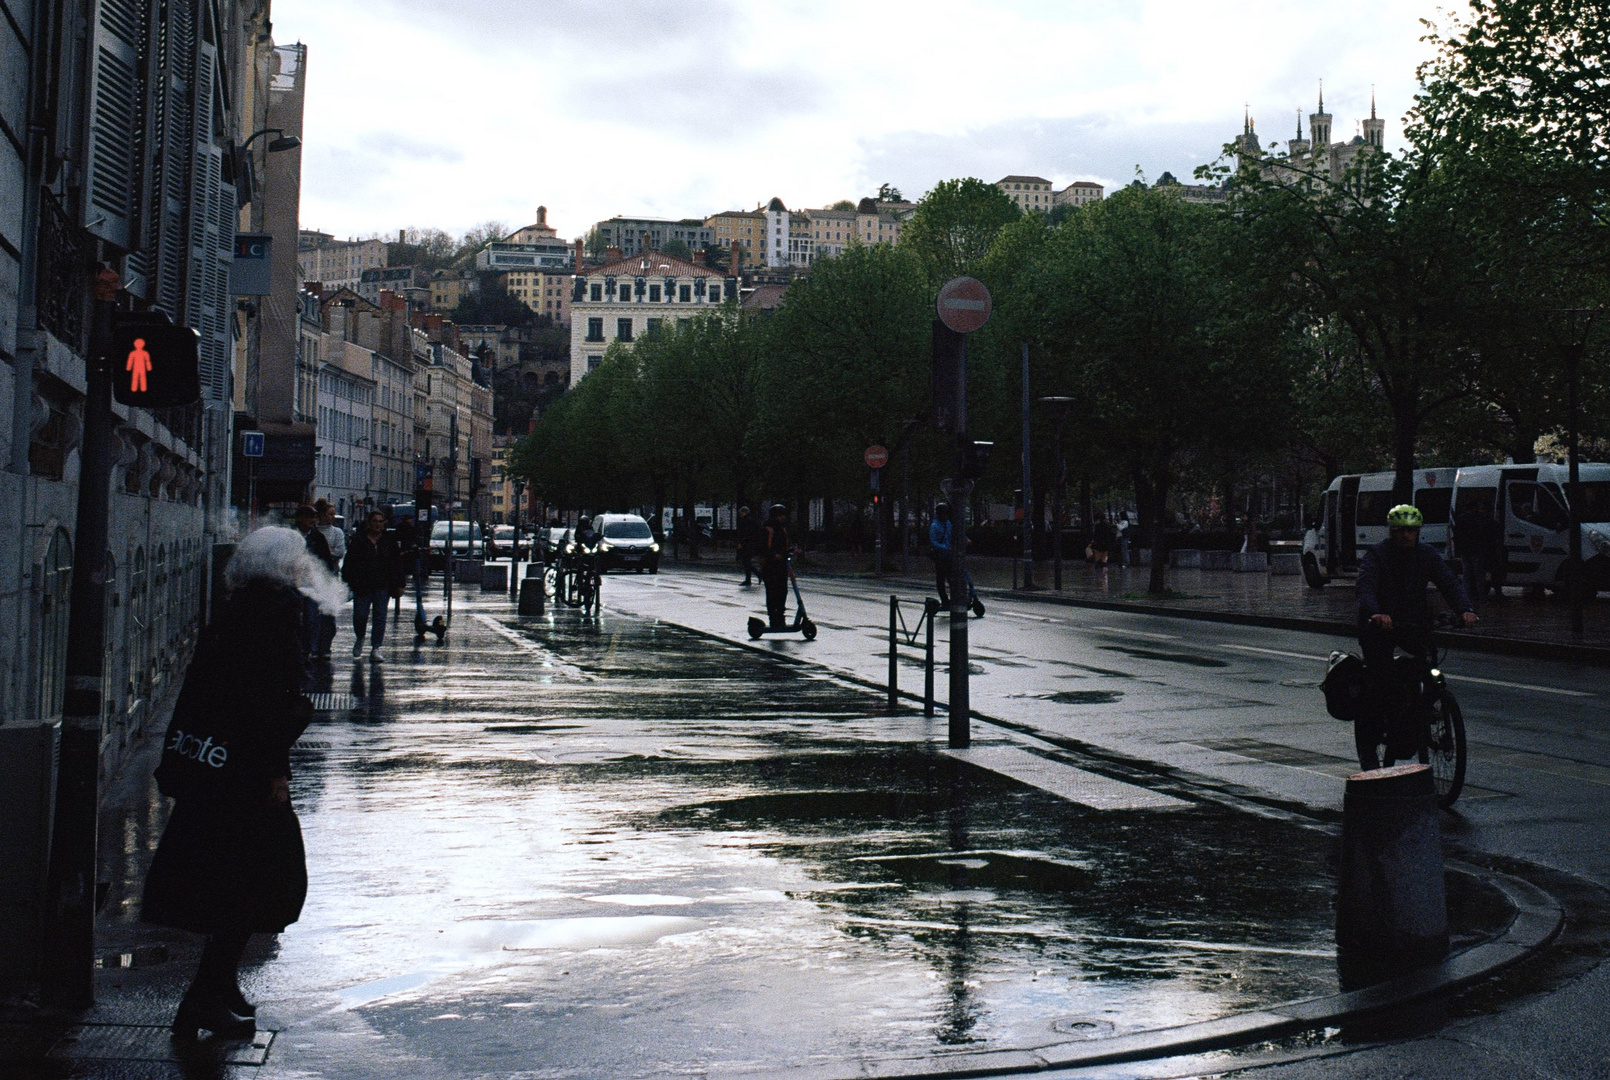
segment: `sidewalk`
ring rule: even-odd
[[[969,557],[967,565],[978,589],[999,595],[1009,592],[1015,600],[1057,603],[1351,635],[1355,633],[1355,596],[1351,579],[1336,581],[1319,590],[1308,587],[1301,576],[1169,568],[1167,582],[1169,594],[1160,598],[1148,594],[1149,568],[1099,567],[1079,561],[1063,562],[1063,590],[1052,590],[1053,568],[1050,561],[1035,561],[1036,591],[1013,590],[1013,559],[998,557]],[[1507,654],[1610,665],[1610,597],[1591,598],[1585,605],[1585,635],[1578,641],[1570,637],[1568,604],[1559,596],[1536,598],[1510,587],[1502,600],[1488,599],[1481,609],[1482,622],[1475,629],[1447,635],[1464,647]],[[809,552],[795,560],[800,572],[884,582],[933,591],[932,563],[913,555],[904,574],[898,570],[898,555],[887,561],[891,569],[881,580],[873,575],[871,554]],[[733,572],[732,552],[707,552],[697,563],[680,560],[678,568]]]
[[[945,722],[884,713],[881,698],[793,662],[647,619],[560,609],[541,619],[516,619],[506,596],[464,591],[445,645],[393,646],[388,664],[333,663],[314,724],[295,750],[293,792],[307,840],[311,887],[303,918],[276,939],[257,938],[244,973],[246,993],[261,1004],[259,1040],[175,1053],[164,1026],[196,956],[193,937],[137,923],[139,886],[166,813],[148,778],[159,735],[109,800],[97,1008],[71,1025],[5,1024],[33,1044],[17,1075],[44,1078],[373,1078],[713,1076],[804,1069],[809,1076],[902,1075],[1070,1063],[1123,1046],[1167,1052],[1171,1032],[1209,1025],[1258,1022],[1276,1038],[1296,1021],[1285,1001],[1335,993],[1330,866],[1311,826],[1077,768],[1054,750],[982,732],[968,755],[944,750]],[[1456,901],[1461,946],[1504,932],[1485,885],[1474,881]],[[1202,1072],[1258,1062],[1262,1050],[1199,1057]],[[1340,1049],[1330,1034],[1282,1047],[1282,1056]]]

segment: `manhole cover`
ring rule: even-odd
[[[1097,1018],[1087,1017],[1065,1017],[1053,1021],[1051,1026],[1055,1031],[1082,1039],[1094,1039],[1107,1037],[1115,1031],[1114,1026],[1111,1022]]]
[[[192,1045],[182,1046],[174,1043],[169,1027],[150,1025],[84,1024],[71,1029],[51,1048],[48,1057],[58,1060],[131,1061],[181,1063],[209,1062],[223,1064],[260,1066],[264,1063],[275,1035],[274,1031],[260,1030],[251,1041],[214,1041],[206,1039]]]

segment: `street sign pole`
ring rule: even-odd
[[[965,476],[968,470],[967,355],[967,335],[981,327],[991,312],[991,297],[984,285],[971,277],[951,279],[940,289],[936,307],[941,324],[960,338],[956,345],[953,370],[947,373],[949,387],[936,384],[936,395],[948,389],[952,406],[948,426],[956,442],[956,475],[944,488],[951,510],[953,552],[950,569],[950,631],[948,736],[950,748],[962,749],[970,746],[969,593],[966,569],[966,515],[972,484]]]
[[[1024,567],[1023,590],[1034,590],[1033,538],[1034,520],[1031,465],[1030,384],[1029,349],[1027,342],[1022,342],[1021,410],[1023,537],[1022,544]]]
[[[889,461],[889,452],[883,445],[875,444],[866,449],[862,458],[870,471],[870,487],[873,494],[873,507],[875,519],[875,555],[874,570],[875,574],[881,576],[884,568],[885,531],[881,484],[882,471]]]

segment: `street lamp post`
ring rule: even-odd
[[[1053,490],[1053,585],[1056,590],[1062,590],[1062,528],[1065,476],[1065,463],[1062,437],[1064,425],[1074,398],[1060,395],[1041,396],[1040,402],[1056,406],[1053,438],[1056,454],[1056,477]]]
[[[1033,536],[1034,522],[1031,467],[1030,382],[1029,347],[1027,342],[1023,342],[1021,349],[1021,402],[1022,486],[1023,525],[1022,548],[1024,567],[1023,590],[1033,590],[1037,588],[1034,579],[1033,550]]]

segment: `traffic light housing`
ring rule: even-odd
[[[119,318],[113,327],[108,358],[112,368],[114,398],[121,404],[155,409],[195,404],[201,397],[199,369],[199,335],[191,328],[173,325],[164,318],[148,316]]]
[[[983,441],[964,438],[960,444],[960,474],[963,479],[976,480],[981,478],[988,464],[994,445],[993,441]]]

